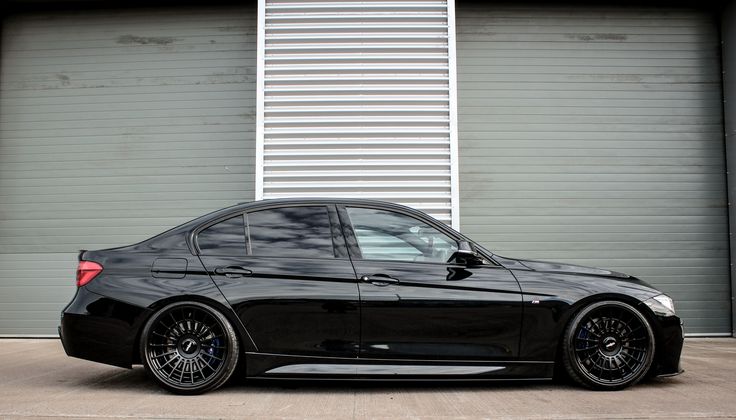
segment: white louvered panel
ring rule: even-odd
[[[260,51],[264,60],[258,75],[263,86],[259,132],[262,137],[262,171],[257,187],[264,198],[327,196],[370,198],[397,202],[421,209],[449,224],[452,220],[450,76],[448,30],[448,5],[446,1],[288,1],[266,0],[262,11]]]

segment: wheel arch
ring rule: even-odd
[[[657,360],[664,338],[659,324],[654,313],[645,303],[635,297],[619,293],[601,293],[592,295],[579,300],[568,307],[555,326],[555,333],[554,335],[557,339],[554,358],[556,373],[561,363],[562,351],[562,345],[566,329],[577,313],[589,305],[597,302],[606,301],[618,301],[629,304],[641,313],[649,323],[655,338],[654,359]]]
[[[134,364],[140,364],[141,362],[139,349],[143,331],[148,322],[160,309],[173,303],[191,301],[202,303],[210,306],[222,313],[233,327],[236,332],[240,344],[241,352],[241,362],[244,363],[245,359],[244,355],[246,351],[253,351],[257,349],[250,335],[234,312],[231,307],[209,297],[199,295],[187,294],[182,295],[170,296],[156,301],[148,306],[148,314],[141,322],[137,332],[133,348],[133,352],[132,359]]]

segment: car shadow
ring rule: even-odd
[[[160,389],[152,380],[140,365],[131,369],[116,368],[106,369],[102,372],[96,371],[90,372],[89,376],[79,373],[70,378],[61,379],[57,382],[63,382],[67,385],[94,390],[112,390],[117,392],[126,391],[144,390],[148,392]]]
[[[500,389],[507,390],[538,389],[554,387],[559,385],[549,381],[521,381],[517,380],[499,381],[483,381],[461,380],[446,381],[438,380],[331,380],[282,380],[260,379],[235,380],[226,385],[225,389],[255,389],[272,392],[287,391],[291,393],[300,391],[307,392],[328,392],[342,394],[358,392],[383,392],[388,390],[417,391],[482,389],[487,390]]]
[[[358,392],[381,392],[401,390],[403,392],[427,392],[452,390],[457,391],[470,391],[474,390],[495,391],[521,391],[526,390],[572,392],[591,392],[567,379],[539,380],[456,380],[449,381],[435,380],[353,380],[346,381],[334,380],[287,380],[265,379],[237,379],[230,381],[221,389],[235,391],[281,392],[296,393],[324,393],[347,394]],[[648,378],[635,385],[636,389],[674,387],[680,385],[680,378]]]
[[[533,390],[549,390],[578,392],[585,390],[565,379],[543,380],[509,380],[487,381],[457,380],[450,381],[434,380],[355,380],[343,381],[331,379],[317,380],[293,380],[233,378],[217,392],[236,392],[305,393],[322,393],[349,394],[357,392],[382,392],[400,390],[404,392],[418,392],[445,391],[451,389],[457,391],[467,390],[510,391]],[[69,385],[98,390],[107,390],[119,392],[167,393],[157,386],[140,365],[131,369],[117,369],[78,377],[74,380],[65,381]],[[663,388],[677,386],[682,382],[676,378],[647,378],[635,386],[638,388]]]

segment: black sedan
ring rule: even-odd
[[[256,201],[216,211],[137,244],[113,249],[80,252],[76,295],[63,312],[59,331],[67,355],[128,368],[141,362],[159,385],[175,393],[192,394],[215,390],[235,374],[251,378],[440,379],[551,379],[556,371],[565,372],[578,384],[596,390],[617,390],[636,383],[646,376],[677,375],[684,334],[671,299],[645,282],[624,274],[595,268],[506,258],[493,254],[461,234],[421,212],[400,205],[368,200],[307,199]]]

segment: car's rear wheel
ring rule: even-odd
[[[140,348],[142,361],[148,373],[164,388],[177,394],[199,394],[216,389],[225,383],[236,369],[239,355],[239,349],[237,337],[230,323],[220,312],[206,304],[195,302],[179,302],[165,306],[154,314],[149,320],[143,330]]]
[[[631,305],[617,301],[603,301],[590,304],[577,313],[567,327],[563,339],[563,362],[568,375],[579,384],[592,389],[601,390],[617,390],[633,385],[645,376],[652,364],[655,348],[655,342],[652,328],[645,316]]]

